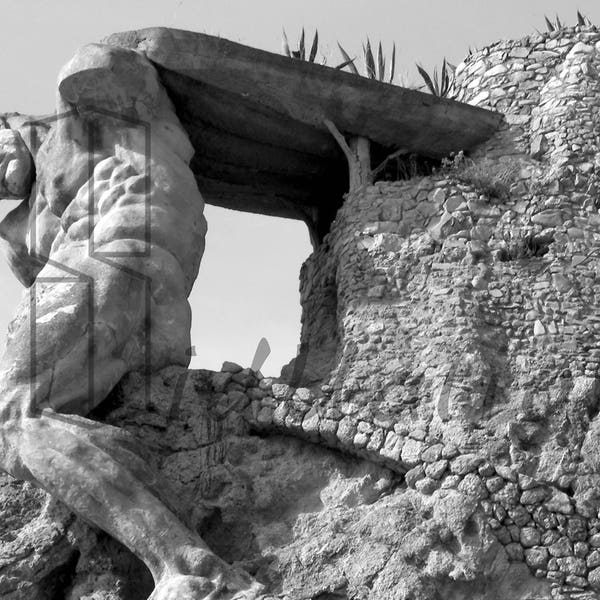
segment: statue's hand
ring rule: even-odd
[[[31,190],[34,175],[33,160],[25,143],[17,130],[7,129],[0,129],[0,199],[22,199],[27,197]]]

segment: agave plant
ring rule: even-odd
[[[547,28],[549,32],[553,32],[553,31],[562,29],[563,25],[560,20],[558,16],[559,15],[556,15],[555,20],[555,22],[550,21],[547,16],[544,16]]]
[[[554,22],[550,21],[547,16],[544,17],[548,31],[551,32],[557,31],[563,28],[564,25],[559,18],[557,14]],[[578,9],[577,14],[577,24],[582,27],[590,26],[591,22],[589,18],[585,17]]]
[[[382,82],[387,79],[386,70],[386,59],[384,55],[381,42],[379,42],[376,62],[374,56],[369,38],[367,38],[366,46],[363,43],[363,51],[365,67],[365,76]],[[345,62],[340,66],[349,66],[350,70],[356,75],[360,75],[355,63],[356,58],[352,59],[338,41],[338,46]],[[389,76],[389,83],[392,83],[395,72],[396,48],[394,42],[391,56]]]
[[[305,40],[305,31],[303,26],[301,33],[297,50],[291,50],[285,30],[283,28],[283,33],[282,42],[284,54],[288,57],[310,62],[315,62],[318,49],[319,38],[318,37],[318,30],[315,30],[315,34],[312,43],[308,57],[306,53]]]
[[[578,24],[579,26],[583,27],[591,25],[591,23],[590,19],[586,17],[578,10],[577,12],[577,16]]]
[[[286,56],[296,59],[313,63],[315,62],[318,49],[319,39],[318,30],[315,30],[315,34],[311,46],[310,51],[307,56],[305,42],[305,31],[303,27],[302,29],[297,50],[291,50],[285,30],[283,29],[282,41],[283,51]],[[355,59],[350,59],[335,67],[337,69],[342,69]],[[321,63],[326,64],[326,60],[324,57]]]
[[[437,67],[434,70],[432,78],[421,65],[417,64],[417,68],[427,87],[431,94],[440,97],[447,97],[453,85],[454,79],[455,66],[447,62],[444,57],[441,70],[439,77]]]

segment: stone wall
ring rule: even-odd
[[[474,53],[457,69],[455,98],[505,113],[505,124],[494,138],[470,158],[457,157],[434,175],[400,182],[381,182],[347,198],[322,246],[310,260],[328,269],[305,269],[301,285],[303,299],[335,276],[337,303],[332,303],[327,323],[337,322],[335,366],[301,425],[292,400],[290,414],[277,417],[309,432],[318,419],[321,438],[398,461],[409,485],[429,495],[452,487],[476,499],[511,560],[525,560],[537,577],[547,577],[571,592],[591,586],[600,590],[598,432],[600,341],[600,319],[595,306],[600,294],[599,270],[600,220],[597,188],[598,158],[600,34],[594,27],[577,27],[495,44]],[[326,321],[313,307],[314,298],[305,303],[302,340],[314,340]],[[318,356],[322,348],[308,348]]]
[[[491,465],[472,454],[459,457],[456,448],[436,446],[417,456],[414,438],[407,439],[402,458],[366,450],[359,451],[371,460],[352,460],[352,438],[345,438],[343,421],[337,428],[319,427],[316,389],[291,387],[231,363],[225,363],[222,372],[190,371],[173,366],[153,376],[147,389],[145,379],[136,373],[125,378],[97,416],[109,423],[118,425],[145,442],[180,511],[219,555],[251,572],[280,600],[352,598],[363,600],[458,598],[501,600],[507,598],[550,597],[551,582],[531,576],[524,562],[511,563],[504,549],[485,524],[488,517],[479,508],[480,498],[469,490],[475,481],[495,480],[497,491],[504,487],[500,480],[516,490],[516,474],[506,469],[497,476]],[[443,488],[435,494],[421,486],[415,468],[403,477],[407,462],[426,466],[427,475]],[[329,451],[323,445],[336,447],[343,452]]]

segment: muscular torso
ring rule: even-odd
[[[46,357],[37,361],[51,369],[62,356],[69,356],[78,337],[93,326],[96,336],[98,371],[108,368],[107,389],[125,372],[150,365],[155,369],[173,363],[187,365],[191,316],[187,298],[197,274],[203,250],[206,225],[203,215],[203,202],[188,164],[193,150],[151,63],[133,51],[94,44],[72,60],[61,74],[59,111],[35,156],[36,182],[29,197],[0,224],[0,235],[8,243],[11,267],[25,286],[36,284],[37,348]],[[75,276],[92,283],[93,315],[89,312],[81,286],[68,293],[64,283],[57,283]],[[12,364],[29,350],[16,334],[11,341]],[[57,322],[65,317],[64,306],[73,304],[69,326]]]

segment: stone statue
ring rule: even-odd
[[[35,483],[124,544],[146,563],[157,584],[151,600],[248,599],[260,596],[261,586],[214,555],[200,537],[183,523],[170,506],[159,477],[137,453],[134,441],[124,431],[84,418],[129,370],[156,370],[170,364],[188,365],[190,310],[187,299],[200,265],[206,229],[202,200],[188,162],[194,152],[151,63],[139,52],[94,43],[81,49],[59,75],[56,117],[38,120],[11,113],[0,118],[0,197],[23,200],[0,224],[0,237],[6,243],[11,269],[25,286],[30,286],[10,327],[0,375],[0,467],[15,477]]]

